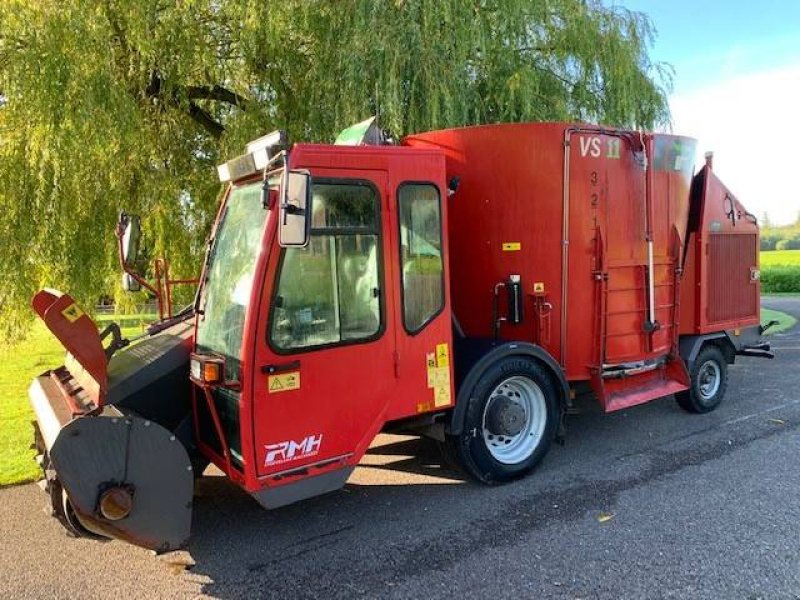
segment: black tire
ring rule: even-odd
[[[676,400],[680,407],[689,412],[700,414],[707,413],[716,409],[724,398],[728,383],[727,362],[721,350],[716,345],[706,345],[701,350],[694,361],[690,370],[690,389],[675,394]]]
[[[526,475],[541,461],[548,451],[557,430],[560,411],[557,389],[548,371],[537,361],[524,357],[505,357],[485,370],[470,393],[461,434],[446,437],[448,448],[444,456],[453,456],[465,472],[484,484],[492,485],[506,483]],[[535,398],[531,407],[539,407],[531,417],[532,409],[524,410],[523,419],[518,419],[520,412],[510,414],[501,404],[523,406],[526,401],[515,389],[530,390]],[[503,440],[512,449],[519,446],[519,461],[514,458],[500,462],[495,456],[506,449],[500,442],[486,440],[493,435],[497,435],[496,440]],[[522,429],[512,436],[505,429],[501,435],[493,434],[500,427],[519,427],[521,422]],[[493,404],[493,412],[486,411],[490,400]],[[512,406],[511,411],[521,410]],[[544,419],[543,425],[538,419]]]

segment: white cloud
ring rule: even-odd
[[[746,75],[732,75],[723,79],[713,80],[693,91],[675,94],[670,100],[674,132],[699,139],[698,163],[702,164],[703,153],[707,150],[714,151],[714,171],[751,212],[761,217],[766,211],[774,224],[793,222],[800,211],[800,101],[800,65],[785,68]]]

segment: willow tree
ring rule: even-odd
[[[142,214],[152,254],[166,254],[180,274],[196,273],[219,189],[213,166],[225,156],[240,152],[245,141],[273,128],[286,128],[294,140],[330,141],[341,128],[375,113],[395,135],[428,129],[489,122],[535,120],[584,120],[621,126],[650,128],[668,121],[665,95],[670,73],[647,57],[653,31],[647,16],[592,0],[285,0],[281,2],[208,0],[0,0],[0,281],[0,327],[15,333],[29,317],[28,300],[37,287],[49,284],[69,291],[88,306],[102,294],[116,293],[118,278],[112,228],[121,207]]]

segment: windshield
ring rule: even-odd
[[[226,204],[212,247],[200,307],[202,311],[197,329],[197,346],[199,352],[212,352],[225,356],[226,380],[238,380],[240,371],[240,355],[245,314],[250,300],[255,265],[261,246],[265,223],[269,212],[262,207],[261,198],[261,182],[233,189]]]

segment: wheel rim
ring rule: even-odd
[[[543,392],[538,385],[526,377],[514,376],[503,381],[494,388],[484,409],[482,424],[482,435],[487,448],[494,459],[504,464],[517,464],[529,458],[541,442],[545,429],[547,417],[547,408]],[[512,409],[523,412],[522,424],[519,432],[512,435],[496,431],[492,431],[490,424],[491,411],[496,410],[500,402],[509,405],[509,399],[513,404]]]
[[[721,370],[716,361],[709,360],[702,364],[698,372],[698,392],[702,400],[707,401],[712,399],[716,394],[719,389],[721,381]]]

